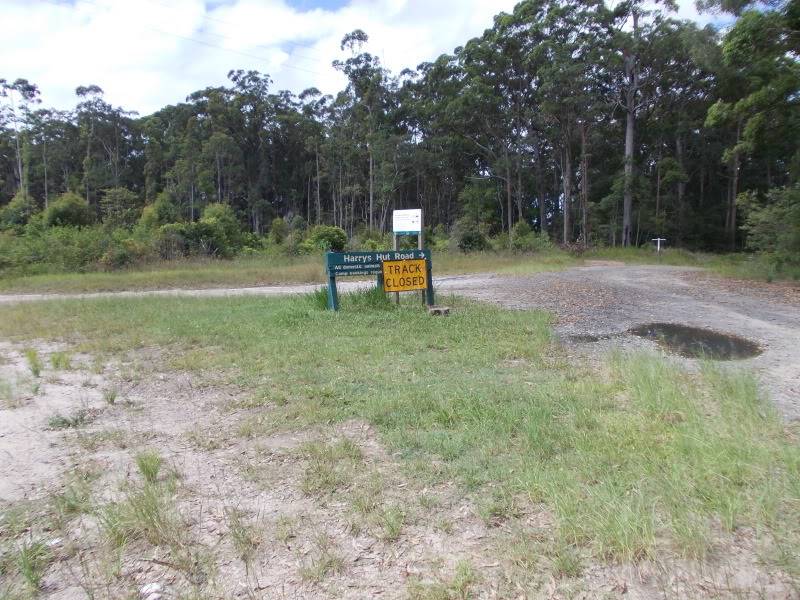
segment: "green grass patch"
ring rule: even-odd
[[[656,356],[619,354],[610,359],[599,374],[576,364],[552,341],[548,315],[539,312],[511,311],[457,300],[450,318],[433,318],[411,301],[398,307],[373,305],[362,297],[345,297],[339,314],[329,313],[307,298],[140,299],[76,301],[0,307],[0,335],[13,339],[56,337],[79,344],[86,352],[115,352],[142,346],[181,350],[174,355],[202,354],[203,361],[180,361],[181,368],[218,369],[255,394],[268,390],[287,400],[269,411],[269,430],[364,418],[375,426],[390,449],[420,468],[418,476],[457,481],[476,498],[488,525],[515,517],[541,502],[555,517],[558,554],[554,570],[568,577],[580,570],[575,558],[586,554],[610,560],[635,560],[665,552],[703,559],[716,538],[742,527],[752,528],[761,544],[777,540],[787,571],[796,568],[800,537],[800,451],[749,375],[708,366],[691,375]],[[305,446],[308,494],[324,494],[350,484],[352,466],[360,461],[358,449],[346,441]],[[399,536],[404,521],[401,514],[386,513],[386,537]],[[360,511],[380,513],[374,502],[366,497]],[[158,524],[139,529],[158,539]],[[254,427],[253,437],[266,430]]]

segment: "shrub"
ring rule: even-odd
[[[304,232],[307,228],[307,222],[299,215],[295,215],[292,219],[289,225],[291,230],[297,232]]]
[[[742,195],[737,199],[747,214],[743,228],[748,232],[748,247],[771,254],[779,269],[786,265],[800,265],[800,187],[770,190],[767,196],[767,204],[759,206],[754,195]]]
[[[0,208],[0,230],[12,229],[19,229],[27,223],[35,209],[32,199],[20,190],[5,207]]]
[[[104,190],[100,203],[102,219],[105,225],[111,227],[132,227],[142,215],[142,202],[138,195],[126,188],[118,187]]]
[[[347,236],[344,230],[336,226],[318,225],[311,229],[308,239],[302,244],[303,250],[308,252],[319,251],[318,250],[340,252],[344,250],[347,244]]]
[[[188,251],[186,237],[185,224],[179,223],[174,223],[161,226],[154,238],[154,247],[160,258],[167,260],[173,260],[185,256]]]
[[[197,225],[203,225],[198,230],[199,238],[204,238],[213,244],[213,251],[209,253],[225,256],[230,256],[242,246],[241,229],[239,223],[232,208],[228,205],[220,203],[209,204],[204,210],[202,218]]]
[[[132,265],[144,261],[150,255],[150,248],[145,244],[137,240],[130,238],[125,239],[114,243],[103,255],[100,259],[100,265],[106,269],[117,269]]]
[[[167,192],[161,192],[153,203],[144,207],[138,223],[147,229],[155,229],[161,226],[177,221],[178,217],[178,209]]]
[[[516,251],[521,252],[537,252],[547,250],[553,247],[548,235],[534,232],[528,224],[523,221],[518,221],[512,229],[511,242],[511,248]]]
[[[58,197],[49,207],[44,214],[44,222],[48,227],[69,226],[73,226],[78,227],[90,225],[94,220],[94,216],[88,202],[80,196],[71,192],[67,192]]]
[[[476,221],[463,217],[456,222],[451,233],[451,244],[453,244],[460,250],[465,253],[477,251],[483,251],[489,248],[489,244],[486,237],[480,229]]]
[[[272,243],[278,245],[282,244],[285,240],[289,232],[289,226],[282,217],[277,217],[272,221],[269,233],[269,238]]]

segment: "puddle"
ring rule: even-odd
[[[643,338],[652,340],[667,349],[687,358],[705,358],[717,360],[733,360],[749,358],[761,354],[762,350],[758,344],[746,339],[710,330],[677,324],[663,323],[648,323],[630,329],[629,333]]]

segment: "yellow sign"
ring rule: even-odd
[[[427,268],[425,259],[383,261],[382,266],[383,271],[384,289],[385,292],[401,292],[427,289]]]

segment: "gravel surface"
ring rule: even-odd
[[[514,309],[543,309],[554,313],[557,333],[569,344],[578,336],[612,336],[599,342],[576,345],[579,350],[592,356],[614,347],[656,347],[653,343],[625,334],[634,325],[651,322],[676,323],[710,329],[747,338],[760,344],[765,351],[760,356],[726,364],[752,368],[759,376],[779,410],[787,420],[800,420],[800,288],[796,285],[719,279],[700,269],[664,266],[630,266],[610,261],[594,261],[583,267],[526,276],[506,276],[487,274],[439,277],[434,280],[440,302],[449,294],[456,294]],[[0,295],[0,304],[51,299],[81,299],[105,297],[179,296],[216,297],[251,295],[269,296],[306,293],[320,286],[313,285],[287,285],[243,288],[76,294],[44,294]],[[340,293],[372,285],[371,281],[344,281],[339,284]],[[680,359],[691,366],[697,361]]]
[[[626,334],[627,330],[636,325],[651,322],[675,323],[709,329],[750,339],[761,345],[763,353],[755,358],[724,363],[730,366],[750,368],[756,372],[782,415],[788,420],[800,420],[800,294],[797,286],[726,280],[714,277],[699,269],[663,266],[628,266],[612,263],[601,263],[569,270],[523,277],[481,277],[476,280],[450,280],[440,287],[450,292],[516,309],[538,308],[551,311],[556,317],[556,332],[567,342],[589,336],[609,337],[594,343],[575,344],[594,354],[613,347],[657,347],[654,343]],[[689,359],[676,359],[688,365],[696,365],[697,361]]]

